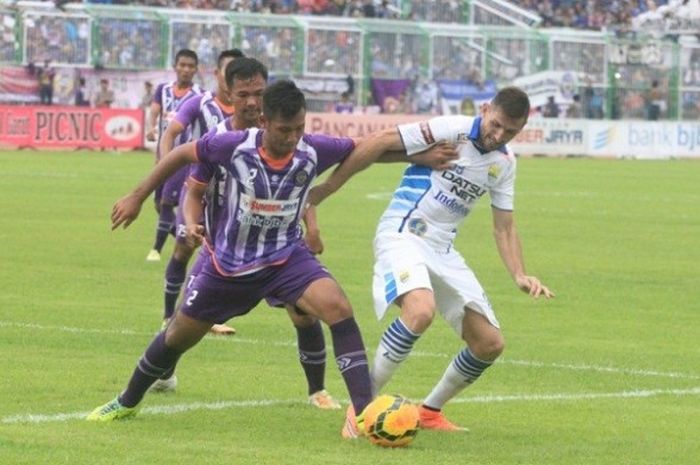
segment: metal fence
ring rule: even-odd
[[[213,69],[218,52],[234,46],[266,63],[272,76],[331,81],[318,99],[332,100],[340,82],[355,82],[355,97],[361,104],[369,101],[370,78],[389,79],[462,79],[476,84],[491,80],[503,86],[516,79],[543,71],[565,71],[577,76],[578,92],[585,100],[598,102],[590,117],[644,118],[650,85],[656,80],[664,90],[662,117],[668,119],[700,117],[700,45],[649,38],[621,39],[607,33],[558,29],[531,29],[539,18],[519,11],[509,11],[502,0],[427,0],[400,4],[405,10],[410,3],[414,17],[445,23],[322,17],[248,14],[217,11],[196,12],[157,8],[67,4],[63,11],[39,2],[18,2],[16,9],[0,9],[1,24],[0,61],[6,64],[26,65],[50,60],[57,66],[90,67],[122,70],[160,70],[169,68],[177,51],[183,47],[197,51],[202,69]],[[522,24],[518,27],[456,24],[468,17],[473,22],[502,23],[507,16]]]

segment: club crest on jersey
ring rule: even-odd
[[[489,179],[491,179],[495,180],[500,175],[501,171],[501,170],[500,166],[496,165],[490,165],[488,169],[488,175]]]
[[[458,133],[456,139],[457,143],[464,143],[470,141],[469,134],[467,133]]]
[[[254,183],[258,172],[257,168],[251,168],[249,171],[248,176],[245,182],[246,186],[252,186]]]
[[[406,283],[410,277],[410,275],[409,271],[402,271],[399,275],[399,279],[402,283]]]
[[[427,229],[427,224],[424,220],[419,218],[409,220],[408,227],[409,232],[418,236],[422,236],[426,233]]]
[[[305,171],[303,170],[299,170],[294,176],[294,181],[295,185],[299,187],[305,185],[307,182],[309,178],[309,174]]]

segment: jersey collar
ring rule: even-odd
[[[490,152],[485,150],[478,144],[478,140],[480,136],[480,126],[482,119],[479,115],[478,117],[474,118],[473,124],[470,131],[468,137],[472,142],[473,146],[483,155]],[[495,149],[507,155],[507,148],[503,145]]]

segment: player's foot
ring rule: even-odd
[[[106,422],[131,418],[136,415],[139,409],[139,406],[129,408],[121,405],[117,397],[111,401],[99,407],[98,407],[89,414],[86,419],[89,421],[95,421]]]
[[[170,378],[164,379],[159,379],[154,382],[148,390],[149,392],[158,393],[175,392],[177,385],[177,376],[173,374]]]
[[[232,327],[230,327],[224,324],[214,324],[209,331],[212,334],[216,335],[231,336],[236,334],[236,330]]]
[[[159,262],[161,259],[160,253],[157,250],[153,249],[147,254],[146,261],[151,262]]]
[[[336,400],[324,389],[314,393],[309,396],[309,404],[320,409],[340,409],[341,407],[337,400]]]
[[[424,406],[419,406],[420,428],[428,430],[432,430],[450,432],[468,432],[468,428],[461,427],[447,420],[442,412],[429,409]]]
[[[350,404],[346,412],[346,416],[344,424],[341,430],[341,438],[348,440],[356,439],[365,435],[363,418],[362,414],[358,416],[355,415],[354,405]]]

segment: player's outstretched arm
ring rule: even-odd
[[[554,297],[554,293],[547,288],[537,277],[526,275],[520,239],[516,229],[512,212],[492,207],[494,228],[494,235],[498,250],[501,258],[516,284],[523,292],[527,292],[531,296],[536,298],[541,295],[547,298]]]
[[[400,151],[403,147],[399,134],[396,128],[391,128],[371,135],[356,142],[356,147],[323,183],[318,184],[309,192],[308,203],[312,205],[317,205],[340,188],[355,174],[361,171],[376,161],[384,153],[390,151]]]
[[[446,141],[442,141],[428,147],[425,151],[409,156],[405,150],[386,152],[380,156],[377,162],[384,163],[399,162],[408,163],[412,163],[417,165],[426,166],[438,171],[447,169],[451,166],[453,162],[459,158],[459,154],[455,145]]]
[[[139,215],[142,204],[151,193],[161,184],[181,167],[193,162],[197,162],[195,143],[193,142],[179,146],[160,160],[154,167],[146,179],[143,180],[132,192],[116,202],[113,208],[111,217],[113,230],[121,225],[125,228],[129,226]]]

